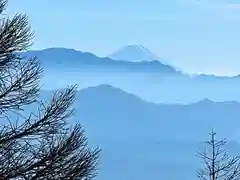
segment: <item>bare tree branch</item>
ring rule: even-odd
[[[206,150],[204,153],[200,152],[198,153],[198,157],[202,159],[204,164],[206,166],[198,171],[198,176],[200,180],[238,180],[240,177],[240,156],[237,156],[229,157],[227,150],[227,149],[223,147],[225,146],[227,142],[226,139],[219,141],[215,140],[215,136],[216,134],[213,130],[211,134],[210,132],[211,140],[206,142],[206,143],[211,149],[207,152]]]
[[[97,168],[99,161],[99,148],[93,149],[88,147],[87,139],[81,125],[77,123],[72,129],[68,125],[67,120],[72,114],[73,110],[71,107],[74,101],[77,90],[76,86],[71,86],[61,91],[55,92],[49,104],[47,105],[37,98],[40,90],[39,82],[42,72],[39,61],[34,57],[29,59],[22,56],[21,52],[27,49],[31,44],[33,33],[28,23],[26,15],[17,14],[12,19],[6,18],[0,19],[0,115],[6,122],[0,126],[0,180],[86,180],[91,179],[96,176]],[[25,107],[34,104],[38,105],[38,112],[26,115]],[[2,13],[7,2],[6,0],[0,0],[0,14]],[[16,119],[9,115],[13,113],[16,115]],[[25,116],[19,114],[20,111],[24,112]]]

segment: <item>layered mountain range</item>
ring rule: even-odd
[[[44,87],[45,89],[49,89],[65,87],[69,84],[79,84],[80,89],[95,85],[108,84],[122,89],[137,95],[145,100],[157,103],[163,102],[168,103],[191,103],[206,98],[217,101],[234,100],[240,101],[240,96],[238,96],[240,89],[240,79],[238,76],[232,77],[220,77],[212,75],[199,75],[191,76],[163,60],[147,49],[141,46],[129,45],[117,51],[108,57],[99,57],[91,53],[78,51],[73,49],[59,48],[50,48],[42,50],[25,52],[24,56],[30,57],[37,56],[41,62],[45,74],[43,79]]]
[[[44,85],[40,95],[43,100],[49,101],[53,90],[65,87],[70,84],[78,84],[79,88],[74,106],[77,112],[68,122],[80,121],[86,131],[90,144],[94,146],[99,145],[103,150],[101,157],[100,172],[97,180],[111,179],[122,180],[166,179],[173,180],[184,179],[188,180],[197,179],[196,171],[201,165],[196,156],[197,151],[204,149],[202,141],[207,140],[209,131],[213,128],[217,131],[217,138],[227,137],[229,141],[228,146],[230,153],[236,153],[240,151],[239,141],[240,137],[240,123],[239,119],[240,99],[240,82],[239,77],[221,77],[205,75],[190,76],[169,64],[142,46],[136,46],[130,45],[112,54],[108,57],[99,57],[93,54],[64,48],[51,48],[42,50],[26,52],[22,55],[29,57],[38,56],[45,73],[42,81]],[[31,106],[29,110],[34,112],[38,108]]]
[[[77,110],[69,122],[74,122],[79,121],[83,126],[89,139],[90,144],[94,146],[98,145],[103,149],[101,156],[100,173],[96,180],[113,179],[120,180],[125,179],[129,180],[134,179],[143,180],[149,178],[154,180],[161,179],[178,180],[179,178],[188,180],[197,179],[196,174],[196,170],[201,166],[201,162],[196,156],[198,151],[204,150],[205,146],[202,142],[208,139],[208,133],[213,127],[217,133],[217,139],[228,137],[229,144],[227,144],[230,153],[236,153],[240,151],[239,139],[240,135],[239,131],[240,127],[239,113],[240,103],[232,101],[224,102],[214,102],[208,99],[205,99],[198,102],[186,105],[177,104],[173,105],[163,104],[157,104],[145,101],[135,95],[109,85],[99,85],[77,91],[76,100],[73,107]],[[41,91],[41,99],[49,100],[51,96],[51,91]],[[38,108],[31,107],[34,112]],[[171,172],[174,167],[174,173]]]

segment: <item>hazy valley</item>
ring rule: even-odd
[[[74,107],[77,113],[71,118],[70,122],[80,122],[86,130],[90,144],[99,146],[103,149],[99,180],[108,179],[137,179],[141,180],[150,178],[156,180],[160,178],[172,180],[185,179],[194,179],[200,163],[196,156],[198,150],[203,148],[202,141],[208,138],[208,132],[213,128],[218,132],[218,138],[228,137],[230,153],[240,150],[239,138],[240,123],[239,119],[240,99],[239,93],[240,89],[240,77],[221,77],[206,75],[188,75],[179,69],[161,61],[161,59],[145,59],[150,57],[159,58],[145,48],[136,46],[130,46],[120,50],[120,52],[104,58],[98,57],[93,54],[64,48],[52,48],[43,50],[26,52],[24,56],[30,57],[37,56],[41,63],[44,70],[44,75],[42,80],[43,86],[41,93],[41,99],[49,100],[53,91],[61,89],[70,84],[78,84],[79,89]],[[30,111],[34,111],[34,107],[30,107]],[[141,56],[143,60],[136,61]],[[174,173],[171,172],[174,167]]]

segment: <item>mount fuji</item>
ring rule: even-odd
[[[132,44],[134,45],[128,45],[121,48],[115,52],[108,56],[110,58],[114,60],[121,60],[134,62],[149,61],[157,60],[162,62],[163,63],[164,63],[162,59],[157,56],[157,55],[141,45],[136,45]]]

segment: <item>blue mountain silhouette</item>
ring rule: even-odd
[[[215,102],[206,98],[201,101],[187,105],[177,104],[156,104],[145,101],[132,94],[110,85],[98,85],[100,86],[91,87],[78,91],[75,104],[76,112],[70,122],[80,121],[86,131],[89,138],[89,142],[99,146],[103,149],[102,158],[98,180],[109,179],[114,179],[118,180],[125,179],[131,180],[132,179],[145,180],[148,176],[155,180],[159,179],[168,179],[175,180],[182,179],[191,180],[196,178],[195,171],[200,165],[195,153],[203,148],[201,141],[207,140],[209,131],[213,128],[218,132],[218,138],[227,137],[234,140],[234,133],[238,131],[240,125],[239,114],[240,104],[237,102]],[[233,142],[229,144],[231,152],[238,152],[240,149],[239,143]],[[41,96],[46,99],[50,98],[51,91],[42,91]],[[126,172],[126,168],[132,170]],[[113,172],[123,172],[117,174]],[[174,173],[171,172],[174,167]]]
[[[178,75],[182,74],[172,67],[168,65],[163,64],[159,61],[155,60],[138,62],[132,62],[121,60],[113,60],[107,57],[99,57],[91,53],[78,51],[73,49],[61,48],[51,48],[42,50],[34,51],[29,51],[22,54],[27,57],[31,57],[35,56],[39,58],[43,66],[46,70],[53,66],[57,68],[70,68],[74,69],[78,68],[80,69],[88,68],[107,69],[119,71],[136,72],[143,72],[160,73],[165,74],[163,73],[174,75]]]
[[[240,127],[239,115],[240,103],[232,101],[224,102],[216,102],[206,99],[198,102],[185,105],[179,104],[158,104],[147,102],[132,94],[109,85],[100,85],[95,87],[91,87],[81,90],[77,94],[77,99],[75,105],[78,116],[90,129],[94,129],[93,132],[108,136],[109,135],[114,136],[110,133],[114,133],[118,137],[124,131],[126,137],[133,137],[141,135],[141,132],[148,131],[143,136],[156,139],[201,139],[213,127],[217,130],[219,134],[229,136],[238,130]],[[100,128],[103,124],[107,124],[109,128],[107,130],[104,128]],[[43,98],[46,94],[49,91],[43,91]],[[170,131],[175,132],[169,134]]]

